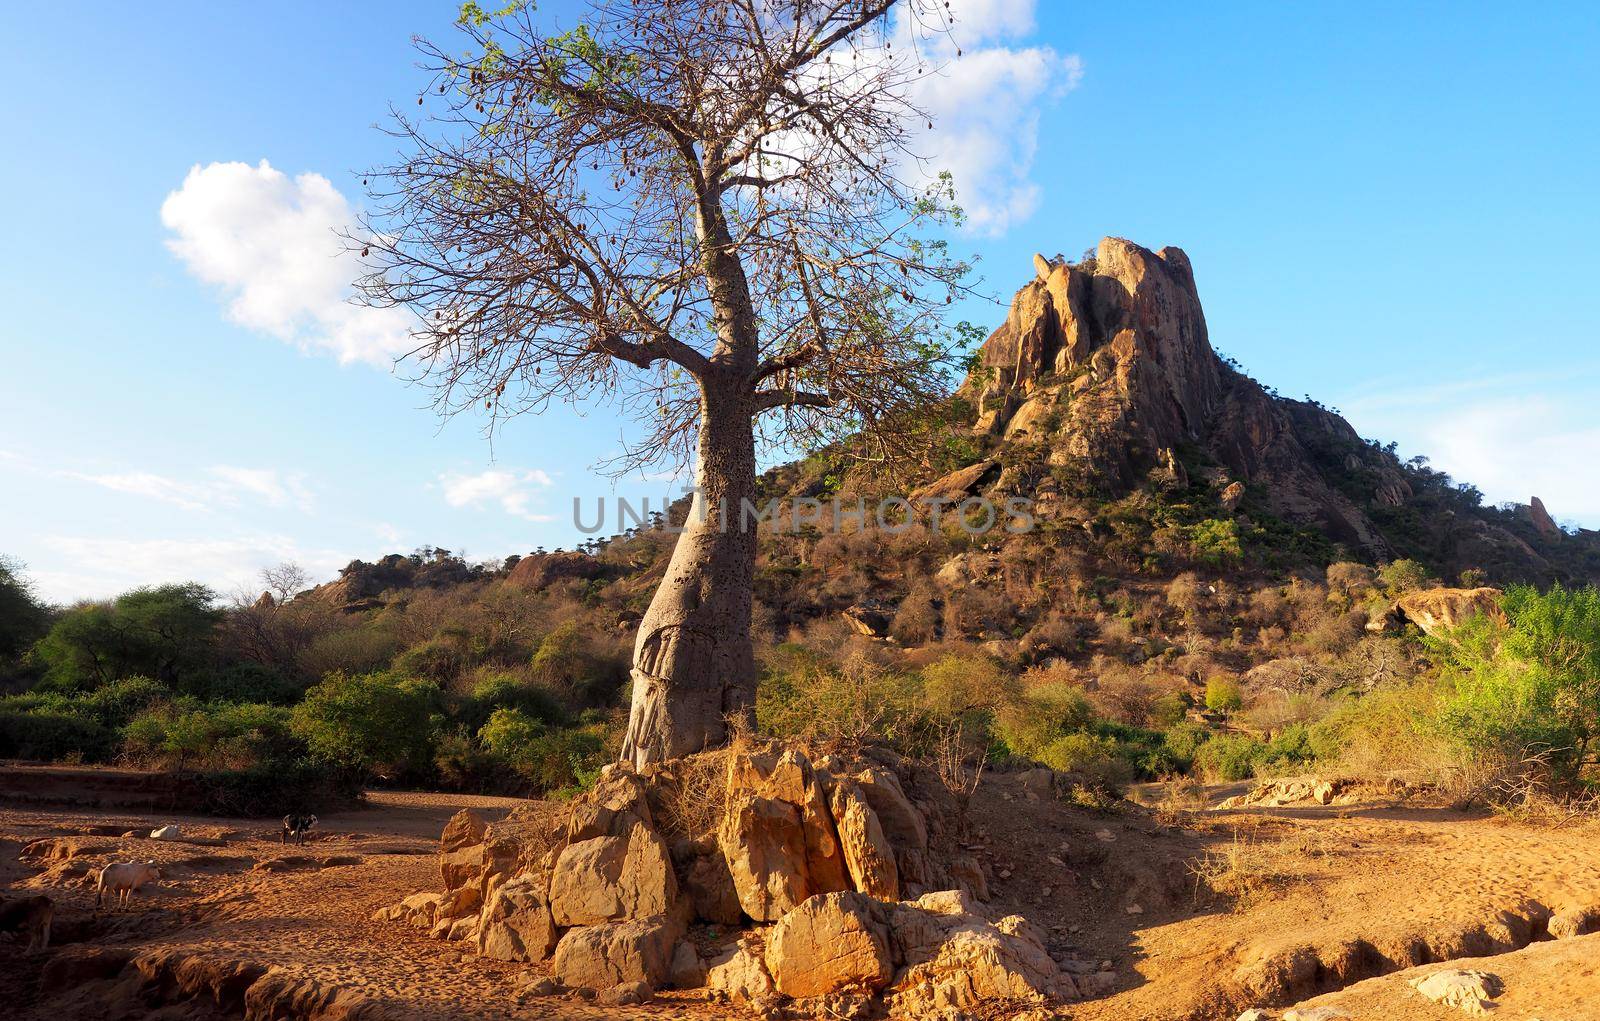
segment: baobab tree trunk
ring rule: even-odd
[[[724,744],[733,721],[753,722],[756,673],[750,629],[757,533],[753,522],[745,529],[741,501],[754,499],[755,473],[752,394],[742,380],[725,385],[709,379],[703,382],[696,482],[698,492],[665,574],[640,625],[634,652],[632,706],[622,757],[639,766]]]

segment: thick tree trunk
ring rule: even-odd
[[[640,766],[726,743],[731,721],[753,722],[756,672],[750,630],[756,539],[754,526],[743,528],[740,501],[754,498],[755,468],[751,394],[742,382],[725,385],[703,380],[696,493],[685,531],[679,537],[666,572],[640,625],[634,653],[632,707],[622,757]]]

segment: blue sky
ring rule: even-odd
[[[296,559],[326,578],[347,560],[431,543],[485,558],[572,543],[571,501],[614,492],[590,467],[616,451],[622,427],[606,408],[516,420],[489,444],[476,420],[438,421],[424,391],[360,355],[368,338],[327,295],[338,266],[300,251],[322,236],[321,219],[360,203],[359,169],[384,160],[391,142],[377,130],[389,102],[412,103],[420,85],[409,37],[449,32],[450,2],[106,5],[47,16],[9,4],[0,13],[12,79],[0,176],[0,301],[0,551],[21,559],[49,599],[105,596],[143,582],[197,578],[229,591],[277,559]],[[1032,251],[1079,253],[1107,233],[1186,249],[1194,262],[1214,344],[1285,395],[1310,394],[1342,409],[1365,436],[1394,440],[1504,501],[1539,494],[1558,519],[1600,528],[1600,310],[1594,297],[1599,276],[1600,10],[1590,5],[1122,5],[963,0],[964,55],[930,98],[942,114],[940,148],[980,226],[956,243],[978,255],[989,287],[1005,297],[1029,276]],[[963,314],[992,326],[1002,309],[973,302]],[[621,492],[663,493],[665,483],[633,479]]]

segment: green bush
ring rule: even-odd
[[[599,770],[609,759],[599,727],[548,729],[537,720],[516,709],[500,709],[495,711],[479,734],[479,740],[487,751],[509,766],[531,785],[535,794],[568,793],[590,786]]]
[[[1248,779],[1254,776],[1257,764],[1264,759],[1266,747],[1261,741],[1245,735],[1223,734],[1212,738],[1199,748],[1195,756],[1195,766],[1211,781],[1230,782]]]
[[[1243,550],[1237,522],[1231,519],[1209,519],[1189,527],[1189,540],[1195,559],[1214,567],[1223,567],[1238,563],[1243,558]]]
[[[303,694],[304,686],[285,676],[280,672],[263,664],[247,661],[195,673],[186,678],[181,689],[205,701],[272,704],[285,706],[294,704]]]
[[[925,734],[926,711],[921,704],[920,686],[914,676],[880,667],[865,661],[853,660],[839,667],[818,652],[793,643],[775,647],[763,662],[756,698],[757,727],[764,734],[781,737],[807,737],[826,735],[852,740],[879,739],[910,751]]]
[[[88,604],[69,611],[59,619],[35,649],[46,668],[46,681],[57,691],[90,690],[123,677],[141,675],[153,677],[171,686],[211,662],[221,611],[215,607],[216,594],[201,584],[190,583],[132,590],[109,603]]]
[[[1162,738],[1163,746],[1180,771],[1186,771],[1192,766],[1200,749],[1212,736],[1212,732],[1202,724],[1185,722],[1173,726],[1167,729]]]
[[[1230,714],[1241,708],[1243,704],[1242,690],[1238,682],[1229,677],[1218,675],[1207,679],[1205,690],[1205,701],[1207,708],[1215,712]]]
[[[314,759],[354,770],[379,773],[389,778],[426,773],[432,765],[436,732],[442,719],[443,695],[434,682],[377,673],[356,676],[334,673],[307,691],[304,700],[291,711],[292,730],[306,743]]]
[[[1383,566],[1379,572],[1379,577],[1386,587],[1395,594],[1422,588],[1431,580],[1431,572],[1422,564],[1412,559],[1399,559]]]
[[[48,631],[49,624],[49,610],[35,597],[31,584],[23,577],[20,564],[0,555],[0,679],[4,679],[4,670],[9,662],[19,657]]]
[[[424,678],[445,685],[471,668],[476,660],[467,643],[455,637],[439,637],[406,650],[395,658],[393,668],[395,673],[406,676]]]
[[[123,749],[130,757],[179,769],[245,769],[267,761],[288,760],[304,754],[305,747],[290,731],[290,710],[280,706],[246,703],[218,703],[198,704],[188,700],[152,708],[128,723],[123,732]]]
[[[627,672],[624,665],[596,651],[589,636],[576,620],[568,620],[557,626],[541,641],[530,662],[532,675],[539,683],[555,690],[567,692],[581,700],[596,703],[608,701],[620,685]]]
[[[110,757],[115,745],[114,732],[94,721],[77,715],[46,710],[20,711],[9,708],[0,708],[0,758],[48,761],[77,758],[87,761],[103,761]]]
[[[558,725],[564,723],[567,717],[566,709],[556,695],[543,687],[531,684],[510,673],[496,673],[480,678],[474,686],[468,704],[461,706],[460,715],[463,723],[471,730],[482,728],[496,709],[515,709],[546,725]]]
[[[1537,756],[1545,761],[1559,780],[1572,781],[1597,761],[1600,732],[1600,588],[1568,590],[1558,586],[1542,594],[1529,586],[1514,586],[1501,598],[1504,618],[1480,613],[1450,632],[1429,639],[1430,648],[1440,657],[1449,688],[1440,717],[1447,733],[1471,751],[1513,764]]]
[[[1019,698],[1000,707],[996,715],[996,734],[1011,754],[1038,760],[1046,747],[1057,739],[1089,728],[1097,719],[1094,710],[1080,689],[1066,684],[1047,684],[1029,690]]]

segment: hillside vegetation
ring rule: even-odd
[[[762,499],[797,497],[760,526],[754,630],[763,671],[757,715],[763,731],[840,742],[877,741],[940,763],[955,785],[979,765],[1042,764],[1077,775],[1083,798],[1097,803],[1131,780],[1183,775],[1225,780],[1318,767],[1422,772],[1482,795],[1519,776],[1574,791],[1592,773],[1600,711],[1600,543],[1593,532],[1559,530],[1539,505],[1485,508],[1478,490],[1359,436],[1331,410],[1274,396],[1212,352],[1186,257],[1110,239],[1079,263],[1043,260],[953,400],[910,425],[909,467],[857,462],[847,442],[764,475]],[[634,628],[664,570],[676,536],[658,523],[579,548],[475,565],[441,548],[350,564],[333,583],[227,603],[197,584],[138,589],[107,603],[41,607],[13,565],[0,582],[0,756],[191,769],[215,777],[220,804],[274,810],[376,780],[473,791],[551,794],[582,789],[615,754],[625,714]],[[949,500],[1027,498],[1031,530],[973,529],[971,506],[876,528],[870,508],[909,484]]]

